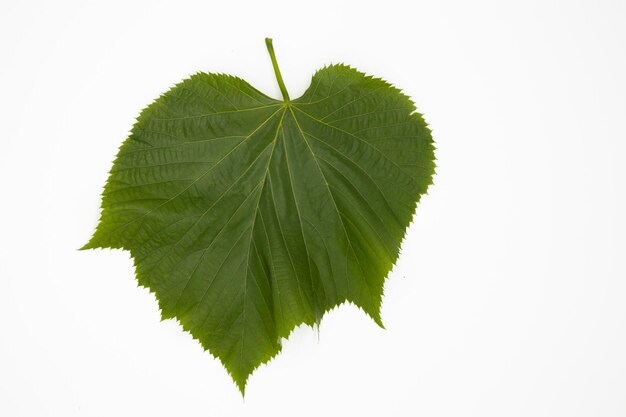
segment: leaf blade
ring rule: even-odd
[[[434,171],[434,150],[430,131],[410,100],[384,81],[367,76],[345,65],[334,65],[318,71],[303,96],[289,103],[271,99],[244,81],[231,76],[199,73],[180,83],[143,111],[117,156],[103,193],[101,222],[85,248],[105,247],[129,249],[135,262],[138,281],[156,294],[163,318],[174,318],[223,364],[243,394],[250,373],[280,352],[280,343],[297,325],[319,323],[325,312],[346,301],[357,305],[382,327],[380,312],[384,280],[398,257],[400,245],[420,197],[430,185]]]

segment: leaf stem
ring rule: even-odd
[[[279,86],[285,102],[289,103],[290,101],[289,95],[284,83],[276,58],[271,38],[266,38],[265,40],[266,44],[272,63],[278,84]]]

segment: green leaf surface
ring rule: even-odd
[[[197,73],[173,87],[142,111],[131,133],[120,149],[103,192],[101,220],[93,236],[84,248],[118,248],[130,251],[139,283],[156,294],[163,318],[174,318],[225,366],[243,394],[249,374],[280,352],[282,342],[298,324],[318,324],[325,312],[346,301],[358,306],[382,327],[380,312],[384,281],[398,257],[401,243],[421,195],[426,192],[434,172],[434,148],[430,131],[410,99],[388,83],[341,64],[329,66],[317,71],[303,97],[290,101],[268,39],[268,46],[284,101],[272,99],[237,77],[220,74]]]

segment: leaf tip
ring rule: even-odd
[[[235,384],[236,384],[241,394],[243,400],[244,399],[245,401],[245,396],[246,382],[248,382],[244,380],[244,381],[235,380]]]

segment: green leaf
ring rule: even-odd
[[[384,280],[399,256],[400,246],[421,195],[426,192],[434,172],[434,149],[430,131],[408,97],[386,82],[340,64],[318,70],[304,96],[291,101],[278,68],[270,39],[266,41],[284,100],[273,100],[239,78],[221,74],[198,73],[173,87],[144,110],[117,155],[103,192],[101,221],[85,248],[118,248],[128,250],[134,260],[138,282],[155,293],[164,318],[174,318],[222,362],[243,394],[249,374],[280,352],[282,342],[298,324],[317,324],[327,310],[347,301],[363,309],[381,327],[380,309]]]

